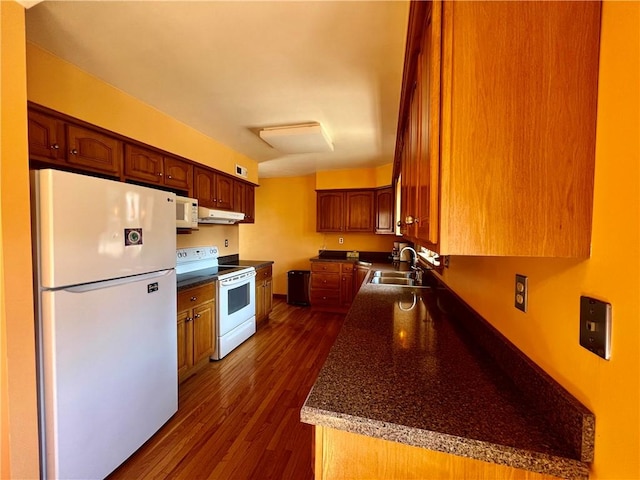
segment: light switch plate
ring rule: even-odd
[[[580,296],[580,345],[606,360],[610,360],[611,350],[611,304],[590,297]]]

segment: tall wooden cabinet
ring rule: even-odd
[[[442,254],[526,256],[589,257],[593,192],[600,16],[601,2],[443,2],[436,0],[429,2],[418,1],[411,3],[394,171],[401,179],[401,228],[404,236]]]

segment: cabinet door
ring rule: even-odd
[[[342,307],[348,307],[352,303],[354,295],[354,289],[353,287],[354,277],[352,273],[342,273],[341,276],[340,297]]]
[[[209,170],[195,166],[194,171],[194,192],[195,198],[197,198],[200,206],[211,208],[215,208],[216,206],[214,194],[214,174]]]
[[[440,85],[441,63],[441,13],[442,3],[433,1],[431,8],[431,14],[426,26],[421,47],[421,52],[418,58],[418,69],[419,109],[421,121],[419,134],[420,138],[420,150],[417,162],[417,203],[418,214],[416,232],[417,238],[427,243],[432,249],[437,250],[439,235],[439,193],[440,153],[439,147],[440,137]]]
[[[255,305],[256,313],[256,322],[258,322],[265,318],[266,314],[265,298],[264,291],[264,280],[256,280],[256,307]]]
[[[60,120],[31,110],[28,113],[28,131],[29,153],[30,159],[41,160],[58,163],[64,163],[66,155],[64,127],[64,123]]]
[[[215,188],[216,208],[231,210],[233,209],[234,187],[234,181],[232,178],[219,174],[215,174]]]
[[[189,163],[179,159],[165,156],[163,160],[164,181],[165,185],[178,189],[183,190],[191,195],[192,190],[193,166]]]
[[[376,226],[375,233],[380,234],[394,234],[394,191],[392,186],[387,188],[375,190],[375,208]]]
[[[213,353],[214,343],[213,345],[215,313],[214,302],[207,302],[193,308],[193,360],[194,364]]]
[[[356,268],[355,280],[354,295],[357,294],[363,283],[369,271],[369,267],[364,266],[359,264]]]
[[[272,281],[271,277],[264,282],[265,316],[269,316],[273,308],[273,300]]]
[[[345,197],[344,192],[317,192],[317,232],[341,232],[345,229],[343,221],[344,217]]]
[[[191,323],[192,319],[189,315],[190,311],[186,310],[178,313],[177,318],[177,352],[178,366],[177,364],[179,378],[183,376],[186,371],[193,365],[193,359],[191,354],[192,350],[192,344]]]
[[[401,184],[401,195],[400,218],[398,219],[400,226],[400,230],[403,236],[408,236],[407,225],[405,221],[409,214],[411,199],[409,195],[409,185],[411,180],[409,146],[409,129],[408,124],[402,133],[402,146],[400,154],[401,172],[401,176],[400,180]]]
[[[133,145],[125,144],[124,171],[125,177],[138,180],[152,184],[162,184],[163,172],[163,159],[162,154]]]
[[[368,232],[373,233],[374,229],[373,219],[374,219],[374,191],[354,191],[346,193],[346,231],[353,232]]]
[[[246,218],[246,212],[245,214],[246,206],[246,199],[247,201],[246,192],[247,185],[239,181],[234,181],[233,190],[233,211],[244,213]]]
[[[252,185],[246,185],[246,191],[245,214],[245,218],[244,223],[255,223],[255,187]]]
[[[69,124],[67,127],[68,145],[68,151],[67,160],[68,164],[90,170],[117,175],[121,172],[122,156],[122,143],[116,139],[91,130],[74,125]]]

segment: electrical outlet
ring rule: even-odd
[[[343,237],[339,237],[338,242],[340,243],[338,244],[342,244],[344,243],[344,239]]]
[[[225,239],[224,244],[225,247],[228,247],[229,246],[229,242],[228,239]]]
[[[516,273],[515,291],[515,307],[524,312],[528,311],[527,310],[528,296],[528,286],[527,277],[523,275],[517,274]]]
[[[611,304],[590,297],[580,296],[580,345],[606,360],[610,360],[611,350]]]

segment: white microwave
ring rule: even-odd
[[[198,229],[198,199],[176,196],[176,228]]]

